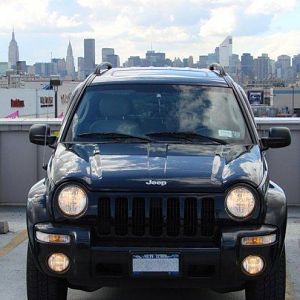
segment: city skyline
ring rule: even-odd
[[[223,41],[220,45],[216,44],[214,46],[208,53],[201,53],[197,55],[188,54],[186,57],[182,56],[176,55],[172,58],[166,51],[154,49],[151,43],[151,49],[146,49],[139,55],[131,54],[118,63],[121,65],[128,63],[128,58],[133,57],[142,57],[145,53],[153,51],[166,54],[166,58],[173,60],[180,59],[184,59],[187,57],[193,57],[196,63],[201,56],[209,55],[217,51],[222,51],[223,46],[230,46],[229,53],[225,52],[225,56],[238,55],[240,59],[243,54],[250,54],[254,57],[258,57],[265,54],[268,54],[269,58],[276,61],[279,56],[286,55],[290,56],[292,58],[300,53],[300,47],[298,51],[290,54],[286,53],[281,53],[275,57],[270,53],[263,52],[256,55],[251,52],[246,50],[241,53],[237,53],[232,45],[232,36],[230,35],[226,37],[223,37]],[[53,55],[53,52],[50,53],[50,57],[42,60],[31,61],[25,58],[21,57],[17,60],[22,61],[26,61],[27,65],[32,65],[36,63],[45,63],[50,62],[54,59],[63,59],[68,58],[68,53],[71,53],[72,60],[74,63],[75,70],[78,71],[78,64],[75,63],[81,58],[85,56],[85,46],[88,41],[92,42],[94,44],[90,47],[93,48],[91,55],[96,59],[89,64],[93,65],[97,65],[103,61],[103,50],[117,50],[113,47],[109,48],[103,47],[99,49],[96,47],[97,41],[92,38],[82,38],[83,52],[77,56],[73,55],[74,52],[72,43],[70,39],[66,42],[66,47],[64,50],[65,54],[67,48],[67,57],[64,53],[61,57]],[[9,62],[9,57],[10,55],[12,42],[15,43],[18,57],[19,57],[19,49],[23,47],[18,42],[16,36],[15,29],[13,28],[11,34],[11,39],[6,48],[6,60],[0,60],[0,62]],[[220,56],[220,64],[224,66],[228,66],[229,62],[225,60],[225,63]],[[230,40],[230,44],[228,44],[228,39]],[[99,51],[100,55],[96,55]]]
[[[149,50],[145,53],[145,57],[130,55],[123,65],[123,67],[147,67],[151,66],[158,67],[179,67],[206,68],[211,64],[216,62],[221,64],[229,75],[242,84],[257,81],[271,81],[280,85],[294,82],[300,78],[300,53],[290,56],[282,54],[275,60],[271,59],[268,53],[263,53],[257,57],[252,56],[251,53],[244,53],[240,56],[233,52],[233,37],[230,35],[225,38],[221,44],[215,46],[214,51],[200,56],[194,60],[193,56],[189,56],[182,59],[178,57],[173,60],[167,57],[166,52],[157,52],[153,49]],[[11,39],[8,49],[8,62],[0,62],[0,75],[15,74],[23,75],[48,77],[52,75],[59,75],[62,79],[72,80],[76,79],[83,80],[94,71],[97,63],[95,59],[96,48],[95,45],[95,39],[84,39],[84,57],[78,57],[77,64],[77,71],[76,73],[72,46],[70,39],[68,45],[66,58],[51,58],[51,62],[37,62],[29,66],[25,60],[18,60],[19,50],[13,29]],[[114,48],[102,48],[101,53],[101,60],[110,62],[113,67],[120,67],[120,59]]]
[[[292,55],[300,51],[300,40],[295,37],[300,36],[299,24],[300,2],[295,0],[288,0],[284,2],[277,0],[256,0],[248,1],[214,0],[160,1],[132,0],[126,1],[126,5],[121,1],[87,0],[89,1],[78,0],[69,5],[67,1],[59,0],[48,1],[44,0],[17,0],[11,3],[0,4],[0,61],[5,61],[7,56],[6,45],[10,42],[12,27],[14,26],[20,49],[20,60],[26,60],[29,64],[39,61],[50,61],[51,53],[53,57],[65,57],[65,49],[70,38],[73,48],[74,60],[83,56],[83,38],[96,38],[96,61],[101,62],[101,48],[115,48],[123,63],[130,55],[141,55],[153,45],[154,50],[166,52],[171,59],[175,57],[199,56],[211,52],[216,44],[220,44],[226,35],[234,35],[236,43],[234,52],[240,55],[244,52],[249,52],[256,56],[267,53],[274,59],[281,54]],[[98,14],[100,10],[106,12],[99,18]]]

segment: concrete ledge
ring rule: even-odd
[[[7,125],[11,126],[16,125],[20,125],[24,126],[25,125],[42,124],[57,125],[61,125],[62,121],[62,119],[58,118],[18,118],[14,119],[4,118],[0,118],[0,125]]]
[[[285,117],[287,118],[281,117],[257,117],[255,118],[256,124],[269,124],[273,125],[278,124],[283,124],[287,125],[292,124],[300,124],[300,118],[298,117]]]
[[[8,233],[9,229],[9,226],[7,221],[0,221],[0,234],[4,234]]]

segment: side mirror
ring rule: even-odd
[[[32,125],[29,131],[29,136],[30,142],[39,145],[52,145],[54,144],[56,140],[56,136],[51,136],[50,126],[46,124],[34,124],[36,125]]]
[[[269,137],[265,137],[261,138],[262,146],[263,144],[264,150],[265,150],[269,148],[280,148],[288,146],[291,144],[291,136],[289,128],[283,127],[274,127],[269,129]]]

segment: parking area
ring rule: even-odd
[[[21,300],[26,299],[26,281],[25,277],[26,269],[26,253],[27,245],[25,212],[25,208],[9,207],[0,207],[0,220],[5,220],[9,221],[10,231],[7,235],[0,235],[0,299],[7,300]],[[167,287],[164,289],[130,289],[104,288],[93,293],[87,293],[70,289],[68,299],[81,300],[85,299],[90,300],[94,299],[105,300],[133,300],[137,299],[150,300],[165,300],[170,299],[175,300],[179,299],[192,300],[200,299],[211,300],[244,300],[244,292],[231,293],[222,295],[206,290],[184,290]],[[286,241],[287,253],[287,269],[288,271],[286,300],[293,300],[300,299],[300,262],[299,258],[300,254],[300,208],[290,208]]]

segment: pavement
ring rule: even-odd
[[[26,258],[27,242],[25,212],[25,207],[0,207],[0,220],[6,220],[9,222],[10,232],[4,235],[0,235],[0,300],[26,300]],[[68,294],[68,299],[77,300],[135,300],[139,299],[148,300],[165,300],[169,299],[176,300],[182,299],[189,300],[197,300],[201,299],[210,300],[245,300],[244,292],[240,292],[224,294],[219,294],[208,290],[190,289],[176,289],[172,288],[156,289],[137,289],[103,288],[95,292],[91,293],[69,289]],[[287,289],[286,300],[295,300],[300,299],[300,262],[299,258],[300,252],[300,208],[291,208],[289,212],[289,216],[286,241],[287,259]]]

